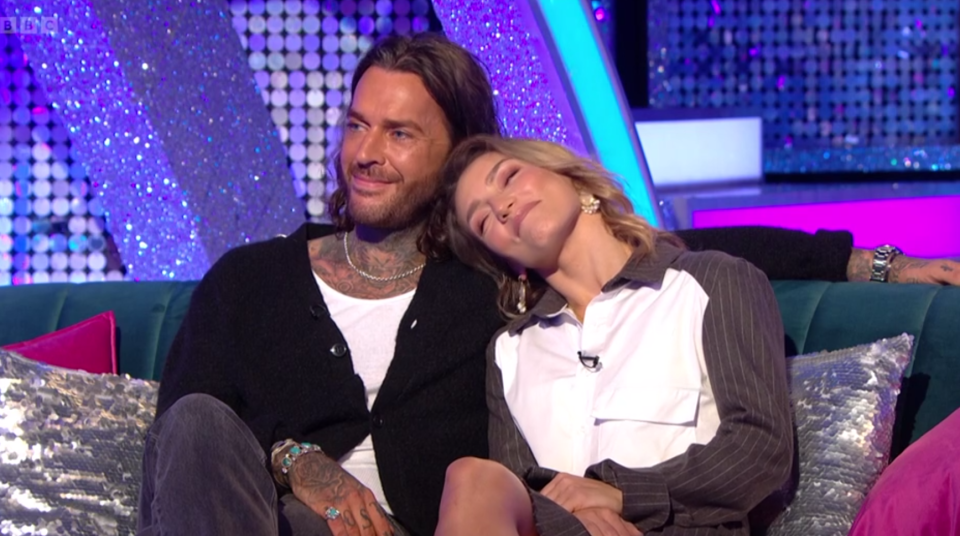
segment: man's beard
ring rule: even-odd
[[[373,228],[398,230],[407,228],[421,223],[425,221],[433,204],[437,191],[436,180],[420,180],[401,188],[397,188],[388,198],[384,197],[374,202],[356,202],[350,189],[346,188],[347,200],[346,211],[355,224]]]

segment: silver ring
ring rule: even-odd
[[[334,520],[338,518],[342,513],[336,508],[331,506],[326,509],[324,513],[324,517],[328,520]]]

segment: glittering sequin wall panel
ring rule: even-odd
[[[0,34],[0,285],[64,281],[77,282],[122,279],[124,267],[113,238],[121,249],[130,239],[135,245],[126,249],[139,251],[137,233],[129,232],[121,218],[108,218],[108,209],[87,175],[91,162],[81,159],[68,128],[32,70],[47,50],[39,47],[35,58],[26,53],[18,34]],[[335,144],[341,107],[349,98],[349,82],[359,57],[380,36],[393,33],[407,34],[436,28],[428,0],[268,0],[222,0],[225,11],[235,29],[270,116],[284,146],[297,195],[304,200],[307,214],[313,220],[324,220],[324,198],[333,185],[326,182],[328,155]],[[45,11],[62,17],[59,37],[74,38],[73,30],[99,28],[101,21],[79,17],[88,10],[69,10],[58,4]],[[198,278],[205,269],[202,262],[183,255],[193,272],[163,273],[163,278]],[[148,32],[139,34],[144,48],[156,48],[166,44]],[[152,233],[172,232],[162,218],[138,231]],[[121,24],[110,38],[114,44],[124,44],[124,28]],[[113,161],[120,157],[120,148],[98,146],[101,156],[111,152]],[[153,98],[175,98],[175,92],[156,92]],[[222,223],[215,218],[200,228],[205,231]],[[157,101],[158,111],[177,108]],[[167,206],[177,208],[181,200],[171,198]],[[202,192],[193,200],[202,204],[207,197]],[[145,276],[139,265],[131,277]],[[197,159],[175,158],[172,165]],[[176,16],[200,18],[194,11]],[[279,226],[274,232],[289,232],[288,226]],[[113,13],[104,7],[101,17]],[[182,124],[172,120],[158,124]],[[112,174],[110,181],[123,179]],[[104,232],[112,229],[115,238]],[[113,203],[122,210],[125,204]]]
[[[960,5],[956,0],[710,0],[651,0],[648,5],[650,106],[657,107],[700,107],[725,108],[763,115],[767,171],[797,172],[809,170],[795,153],[803,152],[830,160],[832,148],[845,151],[849,158],[826,168],[872,170],[902,169],[906,152],[891,149],[909,147],[915,150],[959,143],[956,91]],[[937,159],[917,157],[927,169],[937,170]],[[874,158],[886,158],[886,162],[867,162]],[[897,162],[890,166],[890,153]]]
[[[99,198],[92,195],[84,165],[72,150],[68,132],[38,85],[16,34],[0,34],[0,285],[69,281],[76,282],[121,279],[120,265],[116,258],[109,258],[103,218],[104,210]]]
[[[430,29],[430,3],[426,0],[379,0],[273,1],[231,0],[229,3],[234,25],[248,54],[250,65],[266,105],[286,146],[297,194],[305,200],[309,219],[316,221],[324,220],[325,196],[336,187],[333,180],[328,181],[328,156],[336,145],[337,127],[344,102],[348,99],[351,77],[359,58],[379,36],[393,33],[408,34]]]

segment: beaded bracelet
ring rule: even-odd
[[[289,472],[298,457],[309,452],[323,452],[320,446],[306,442],[299,443],[290,439],[284,441],[276,444],[272,449],[271,458],[272,466],[276,466],[275,460],[277,455],[284,449],[289,448],[280,461],[280,470],[286,481]],[[279,482],[284,485],[288,485],[288,482]]]
[[[309,452],[319,452],[322,454],[323,452],[320,446],[307,442],[303,442],[294,445],[288,450],[281,461],[281,471],[284,475],[288,474],[291,467],[298,457]]]

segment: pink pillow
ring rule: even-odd
[[[855,520],[848,536],[870,536],[881,534],[888,536],[935,536],[960,534],[960,409],[951,415],[911,445],[886,468],[868,495]]]
[[[33,360],[59,367],[82,370],[93,373],[117,373],[117,364],[115,334],[115,318],[112,311],[107,311],[73,325],[33,339],[3,347],[8,350],[17,352]]]

